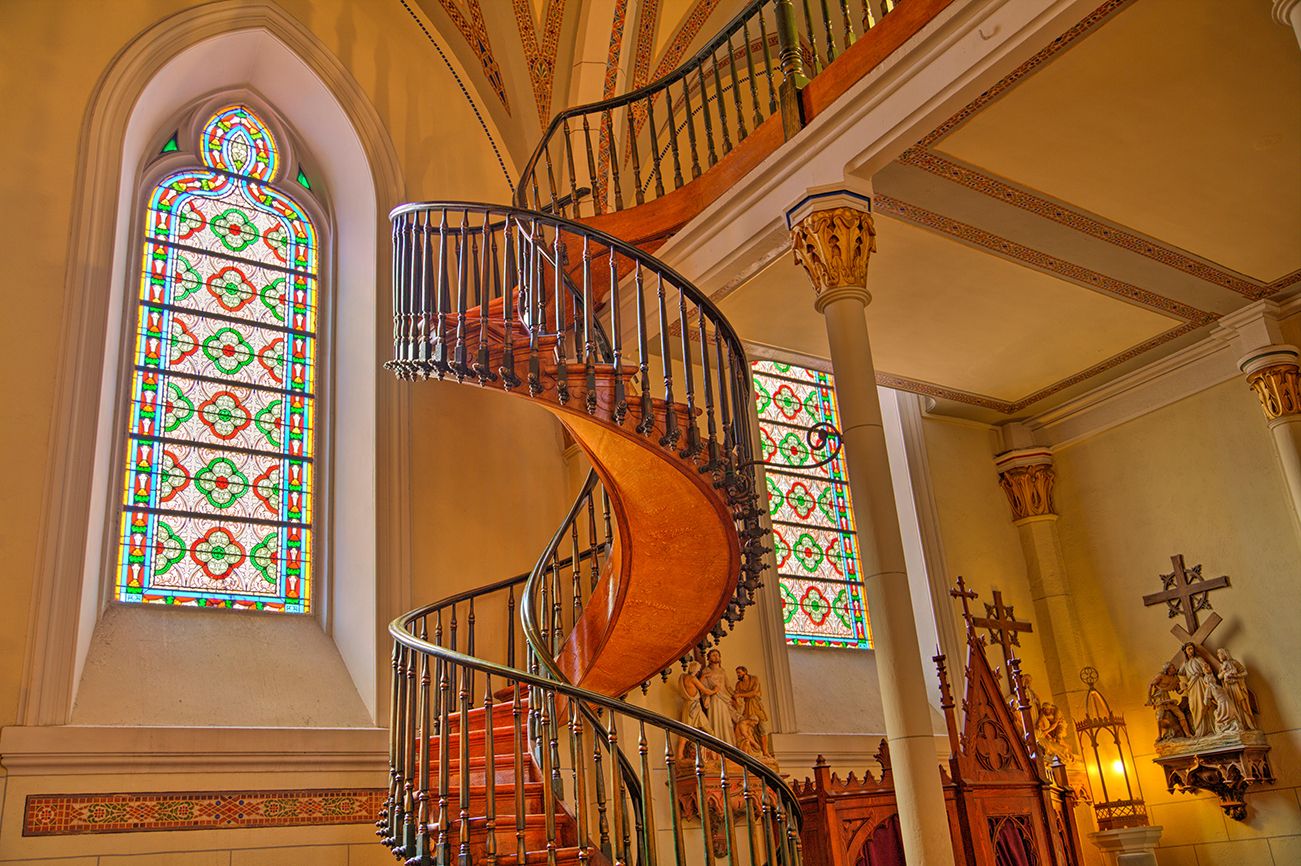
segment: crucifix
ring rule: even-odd
[[[1175,624],[1170,631],[1179,641],[1181,646],[1191,642],[1205,653],[1204,642],[1223,619],[1212,610],[1208,597],[1209,591],[1230,586],[1229,579],[1226,575],[1206,580],[1203,576],[1201,563],[1187,570],[1181,553],[1171,556],[1173,571],[1168,574],[1162,574],[1163,591],[1143,596],[1144,605],[1151,606],[1163,603],[1167,605],[1168,617],[1173,618],[1183,615],[1186,625]],[[1209,615],[1204,622],[1200,621],[1199,611],[1208,611]]]
[[[957,578],[955,588],[949,591],[950,596],[960,599],[963,607],[963,619],[970,630],[972,623],[972,617],[969,605],[969,601],[978,597],[978,594],[973,590],[969,590],[966,585],[963,576],[959,575]]]

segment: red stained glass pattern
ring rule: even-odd
[[[765,468],[786,639],[791,645],[866,648],[871,646],[870,623],[862,592],[856,531],[843,459],[839,456],[824,466],[815,466],[829,456],[827,448],[811,449],[805,433],[813,424],[826,423],[839,427],[833,379],[829,374],[781,362],[757,361],[752,366],[762,457],[768,464]]]
[[[279,155],[273,134],[249,108],[234,104],[216,113],[204,127],[199,150],[205,167],[174,172],[155,186],[148,205],[132,368],[132,386],[116,588],[117,600],[303,613],[310,610],[313,518],[318,248],[314,226],[293,198],[273,187]]]

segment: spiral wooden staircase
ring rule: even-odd
[[[593,470],[531,573],[474,588],[394,620],[390,794],[378,824],[381,840],[407,864],[590,863],[800,863],[798,802],[779,775],[736,747],[623,699],[630,692],[721,638],[753,602],[764,565],[751,421],[750,371],[742,344],[722,314],[693,285],[648,253],[807,120],[809,83],[897,44],[921,26],[909,6],[941,8],[948,0],[819,3],[754,0],[682,68],[644,89],[557,115],[524,171],[514,207],[462,202],[413,203],[393,210],[394,359],[386,365],[401,379],[449,378],[529,400],[555,415],[586,454]]]

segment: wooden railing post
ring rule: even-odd
[[[782,115],[784,136],[788,141],[804,127],[803,109],[799,91],[811,81],[805,73],[794,10],[791,0],[777,0],[775,5],[776,25],[779,47],[779,60],[783,76],[779,89],[780,110]]]

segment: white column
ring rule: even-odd
[[[1239,362],[1239,367],[1246,376],[1248,384],[1256,394],[1274,439],[1274,444],[1282,465],[1282,472],[1297,519],[1301,522],[1301,366],[1297,347],[1282,343],[1262,347],[1245,355]]]
[[[787,212],[796,260],[808,273],[816,293],[815,308],[824,315],[836,383],[848,479],[858,525],[862,575],[872,624],[874,648],[905,856],[909,863],[944,866],[954,859],[936,752],[892,483],[865,312],[870,296],[866,288],[867,261],[875,247],[875,231],[870,213],[870,199],[846,189],[808,195]]]
[[[1299,42],[1301,42],[1301,0],[1273,0],[1273,17],[1277,22],[1293,29]]]

